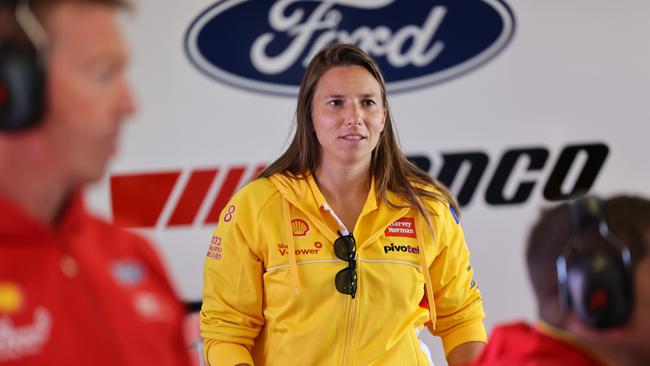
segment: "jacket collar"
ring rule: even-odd
[[[78,231],[87,216],[81,192],[76,192],[68,202],[62,216],[57,223],[53,224],[44,223],[31,216],[21,207],[8,197],[0,195],[0,211],[2,218],[0,221],[0,242],[17,242],[32,241],[36,238],[43,238],[49,236],[66,236]]]
[[[323,235],[333,242],[338,236],[335,228],[325,223],[330,221],[324,218],[330,215],[323,207],[326,203],[326,199],[320,190],[312,174],[308,173],[302,176],[291,177],[280,174],[275,174],[269,178],[283,197],[292,205],[297,208],[308,217]],[[387,226],[408,213],[409,208],[395,209],[389,208],[387,204],[380,202],[376,194],[375,181],[373,176],[367,197],[358,220],[359,229],[354,234],[359,247],[372,242],[382,235]],[[394,204],[408,206],[407,202],[391,192],[388,192],[388,199]],[[347,228],[353,230],[355,228]]]

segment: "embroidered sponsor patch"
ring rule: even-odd
[[[305,255],[318,255],[323,246],[321,242],[318,241],[313,243],[313,248],[296,248],[294,252],[296,256]],[[283,256],[289,254],[289,250],[288,245],[283,243],[278,243],[278,252]]]
[[[211,240],[209,248],[207,253],[207,257],[217,260],[220,260],[222,255],[222,241],[221,237],[214,235]]]
[[[230,222],[233,218],[234,214],[236,210],[236,206],[234,205],[230,205],[226,211],[226,212],[224,215],[223,221],[227,223],[228,222]]]
[[[293,236],[306,236],[307,232],[311,229],[310,228],[306,221],[305,221],[301,219],[295,219],[291,221],[291,225]]]
[[[388,247],[388,245],[384,246],[384,253],[387,254],[390,252],[402,252],[414,254],[419,254],[419,247],[413,247],[409,245],[403,245],[391,243]]]
[[[24,296],[23,292],[19,286],[15,283],[11,282],[0,282],[0,314],[12,314],[20,310],[24,302]]]
[[[133,305],[137,313],[144,319],[155,321],[167,321],[171,318],[172,312],[167,303],[167,302],[160,298],[160,296],[152,292],[143,291],[136,294],[133,298]]]
[[[112,275],[115,281],[121,285],[126,286],[136,286],[142,283],[144,279],[145,275],[145,271],[141,264],[135,261],[131,260],[121,260],[113,263],[111,271],[112,271]]]
[[[45,344],[49,341],[52,324],[52,317],[49,310],[43,307],[39,307],[34,310],[32,321],[30,323],[18,325],[14,323],[10,317],[0,315],[0,363],[7,361],[19,360],[24,357],[40,353]]]
[[[416,238],[416,230],[415,225],[414,218],[401,218],[388,226],[385,231],[385,236],[398,237],[403,237]]]

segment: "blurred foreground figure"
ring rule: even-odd
[[[520,323],[497,327],[492,333],[487,347],[474,365],[550,365],[615,365],[619,366],[650,365],[650,258],[647,254],[650,243],[650,201],[637,197],[620,196],[603,201],[591,196],[545,211],[530,234],[526,256],[529,274],[537,299],[540,320],[535,327]]]
[[[118,0],[0,1],[0,365],[184,365],[189,361],[182,335],[183,310],[172,289],[158,257],[145,240],[89,215],[84,207],[81,196],[83,186],[100,178],[116,148],[121,121],[134,112],[134,105],[124,73],[128,58],[114,16],[126,4]]]

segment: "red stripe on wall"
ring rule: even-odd
[[[113,216],[114,222],[118,225],[128,227],[155,227],[155,226],[177,180],[181,172],[169,172],[167,173],[158,173],[123,175],[117,175],[110,178],[111,199]]]
[[[193,172],[178,202],[168,223],[169,226],[191,225],[195,218],[206,194],[218,171],[215,169],[211,170],[201,170]]]
[[[255,168],[254,172],[251,176],[250,181],[254,180],[255,179],[267,168],[267,164],[260,164]]]
[[[205,222],[207,224],[217,223],[221,212],[236,190],[246,169],[244,166],[237,166],[230,169],[218,194],[213,203]]]

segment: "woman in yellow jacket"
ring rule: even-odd
[[[474,282],[462,230],[458,223],[456,201],[445,187],[407,161],[398,146],[386,96],[385,82],[376,64],[363,50],[351,45],[333,45],[319,52],[308,66],[300,88],[296,115],[297,127],[295,136],[287,151],[258,178],[240,190],[222,212],[206,258],[201,326],[206,358],[211,366],[255,365],[259,366],[368,365],[384,366],[429,364],[415,334],[427,323],[433,334],[441,337],[449,363],[453,365],[467,362],[480,352],[486,339],[480,293]]]

